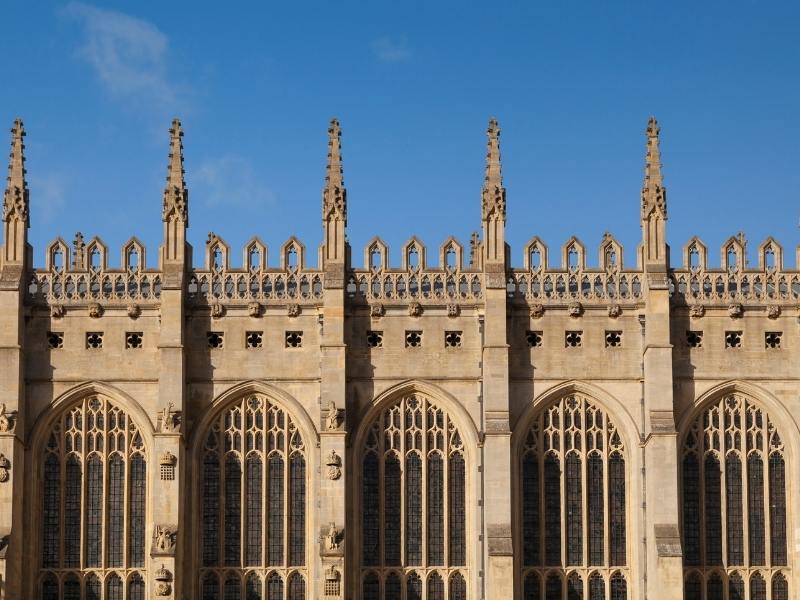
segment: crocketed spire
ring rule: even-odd
[[[25,176],[24,139],[25,133],[22,120],[18,118],[14,121],[12,129],[11,149],[6,188],[4,192],[3,217],[4,221],[8,221],[12,218],[19,219],[28,225],[29,212],[28,207],[29,193]]]
[[[482,194],[482,219],[501,219],[505,222],[506,212],[506,192],[503,186],[500,156],[500,130],[496,118],[491,118],[487,130],[488,141],[487,145],[486,168],[485,179]]]
[[[323,221],[327,221],[333,218],[346,222],[346,190],[344,186],[341,150],[341,132],[338,119],[332,118],[328,130],[328,148],[325,183],[323,194]]]
[[[183,133],[180,120],[175,118],[169,131],[170,135],[170,148],[167,181],[164,193],[163,210],[162,217],[165,221],[173,217],[177,218],[188,224],[188,189],[185,182],[184,173],[183,147],[182,142]]]
[[[661,161],[659,143],[659,136],[660,130],[656,118],[651,116],[646,131],[647,144],[646,149],[645,176],[642,191],[642,219],[647,219],[654,210],[658,210],[662,218],[666,218],[667,209],[666,204],[666,190],[663,185],[663,181],[661,169]]]

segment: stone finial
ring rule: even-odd
[[[645,176],[642,191],[642,220],[647,219],[654,211],[658,211],[661,217],[666,219],[667,210],[666,203],[666,190],[663,185],[659,141],[660,128],[655,117],[650,116],[646,132],[646,149]]]
[[[485,180],[482,192],[482,216],[483,220],[499,219],[505,222],[506,212],[506,191],[503,186],[500,153],[500,129],[496,119],[491,117],[487,131],[488,140],[487,147]]]
[[[346,223],[346,190],[344,186],[341,150],[341,132],[338,119],[333,118],[328,129],[328,148],[325,183],[323,191],[323,222],[332,219],[341,220]]]
[[[182,138],[183,134],[181,123],[179,119],[175,118],[169,131],[170,135],[170,148],[168,169],[164,194],[162,220],[167,221],[176,217],[188,225],[188,189],[185,182]]]
[[[12,136],[10,157],[6,189],[4,193],[3,220],[7,222],[13,218],[22,221],[27,228],[29,221],[28,209],[29,193],[25,176],[24,137],[26,135],[22,120],[17,118],[14,122],[11,132]]]
[[[77,231],[73,240],[72,265],[72,269],[76,271],[82,271],[86,269],[85,251],[86,245],[83,234],[79,231]]]

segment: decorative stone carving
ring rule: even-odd
[[[460,312],[460,308],[458,304],[452,303],[447,305],[447,311],[448,317],[454,318],[459,316]]]
[[[340,533],[336,527],[334,522],[330,522],[328,530],[324,537],[325,537],[325,546],[328,551],[334,551],[339,549],[340,545]]]
[[[421,316],[422,312],[422,305],[418,302],[411,302],[408,307],[408,312],[409,316],[416,317]]]
[[[6,458],[4,454],[0,453],[0,483],[4,483],[8,481],[10,477],[9,471],[11,467],[10,461]]]
[[[340,579],[340,574],[338,570],[335,565],[331,565],[325,569],[325,578],[327,582],[338,582]]]
[[[175,466],[177,462],[177,457],[170,452],[166,451],[160,455],[159,460],[159,464],[162,466]]]
[[[326,426],[327,430],[332,431],[336,431],[339,427],[339,412],[334,401],[330,400],[327,407]]]
[[[287,312],[288,316],[293,318],[299,316],[301,313],[301,308],[299,304],[292,303],[287,306]]]
[[[534,319],[540,319],[544,315],[545,309],[543,305],[539,303],[531,304],[530,311],[530,317]]]
[[[54,319],[58,319],[62,318],[65,314],[65,309],[63,305],[59,304],[54,304],[50,306],[50,316]]]
[[[172,573],[168,570],[163,565],[155,573],[155,594],[162,597],[171,595],[172,590],[171,584],[172,578]]]
[[[174,419],[174,414],[173,410],[174,404],[171,402],[162,410],[159,417],[160,424],[160,428],[161,432],[170,432],[174,431],[175,426]]]
[[[613,304],[608,307],[608,316],[612,318],[618,318],[622,313],[622,309],[620,305],[616,304]]]
[[[137,304],[129,304],[127,307],[127,315],[132,319],[137,319],[141,314],[141,307]]]
[[[225,312],[225,308],[222,304],[218,302],[211,303],[211,315],[213,319],[218,319],[224,316]]]
[[[248,313],[250,317],[257,318],[261,316],[262,312],[262,305],[258,302],[252,302],[248,304]]]
[[[176,531],[174,527],[162,525],[156,525],[153,534],[153,542],[151,555],[156,556],[174,555],[176,546]]]
[[[9,432],[13,430],[14,422],[12,417],[6,413],[6,406],[4,402],[0,407],[0,433],[4,433]]]
[[[331,480],[337,480],[341,477],[342,471],[342,461],[340,456],[332,449],[327,455],[325,463],[327,467],[327,478]]]
[[[570,317],[575,318],[580,317],[583,313],[583,305],[579,302],[571,302],[568,307],[568,313]]]
[[[382,303],[376,303],[370,305],[370,317],[382,317],[385,313],[385,309]]]
[[[699,318],[703,317],[705,313],[705,309],[704,305],[700,304],[694,304],[690,306],[689,313],[691,318]]]
[[[728,309],[728,313],[731,318],[739,318],[743,316],[744,309],[742,305],[738,303],[734,303],[729,305]]]
[[[776,305],[770,305],[767,310],[767,314],[768,318],[772,319],[776,319],[780,316],[781,312],[781,308]]]
[[[98,303],[91,303],[88,308],[88,313],[91,318],[99,318],[103,315],[104,311],[103,307]]]

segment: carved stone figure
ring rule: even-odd
[[[294,303],[287,305],[287,312],[288,316],[293,318],[299,316],[301,312],[301,308],[299,304]]]
[[[409,316],[415,317],[419,317],[422,313],[422,306],[417,302],[411,302],[408,306],[408,312]]]
[[[336,550],[340,548],[339,536],[339,532],[336,527],[334,522],[330,522],[328,530],[325,536],[325,541],[326,549],[330,551]]]
[[[385,313],[385,309],[382,303],[375,303],[370,305],[370,317],[382,317]]]
[[[103,315],[104,311],[103,307],[98,303],[90,303],[88,310],[90,318],[99,318]]]
[[[54,304],[50,306],[50,316],[54,319],[58,319],[62,318],[65,314],[65,309],[63,305],[59,304]]]
[[[262,305],[258,302],[252,302],[248,304],[248,313],[250,317],[256,318],[261,316],[262,312]]]
[[[9,471],[11,467],[10,461],[6,458],[4,454],[0,453],[0,483],[4,483],[8,481],[10,477]]]
[[[337,480],[341,477],[342,471],[342,461],[340,456],[338,456],[334,450],[330,450],[326,458],[325,463],[327,467],[327,478],[331,480]]]
[[[137,319],[141,314],[141,309],[138,304],[132,303],[127,306],[127,315],[132,319]]]
[[[326,428],[330,431],[339,429],[339,412],[334,401],[330,400],[328,404],[327,410],[326,423]]]
[[[212,318],[217,319],[222,318],[225,314],[225,306],[218,302],[211,303],[211,314]]]
[[[535,303],[530,306],[530,317],[534,319],[539,319],[544,315],[545,309],[543,305],[539,303]]]
[[[459,316],[460,312],[460,308],[458,304],[454,303],[449,303],[447,306],[447,311],[448,317],[453,318]]]
[[[781,312],[780,306],[774,305],[770,305],[767,310],[767,314],[768,318],[772,319],[776,319],[780,316]]]
[[[580,317],[583,313],[583,305],[579,302],[571,302],[568,307],[568,312],[569,316],[575,318]]]
[[[154,529],[153,550],[153,554],[162,555],[169,555],[174,554],[176,543],[176,532],[171,526],[156,525]]]
[[[174,405],[171,401],[161,412],[160,419],[162,432],[172,432],[174,429],[174,414],[172,410]]]
[[[168,570],[163,565],[155,572],[155,594],[162,597],[171,595],[172,590],[171,585],[172,577],[172,573]]]
[[[6,411],[6,406],[4,402],[0,407],[0,433],[10,432],[13,428],[13,422],[12,418],[8,415]]]
[[[705,309],[704,305],[700,304],[694,304],[690,306],[689,312],[691,318],[699,318],[703,317],[705,313]]]
[[[735,303],[728,306],[728,313],[731,318],[739,318],[743,316],[744,310],[742,305],[738,303]]]
[[[618,318],[622,313],[622,309],[620,305],[616,304],[613,304],[608,307],[608,316],[612,318]]]

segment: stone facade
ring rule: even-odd
[[[101,598],[218,598],[396,598],[460,599],[597,598],[666,600],[733,597],[780,600],[800,587],[795,570],[800,440],[797,421],[800,271],[785,267],[782,248],[770,238],[758,248],[758,266],[747,266],[743,236],[725,242],[720,267],[710,267],[703,242],[692,238],[674,262],[665,241],[667,210],[655,119],[650,119],[641,203],[642,242],[629,265],[612,235],[603,237],[597,266],[589,266],[585,245],[573,237],[554,261],[538,237],[513,253],[505,242],[506,196],[501,174],[498,124],[490,120],[485,182],[481,196],[482,233],[463,246],[451,237],[432,253],[415,237],[404,244],[400,266],[388,265],[388,247],[377,237],[355,257],[346,241],[347,198],[342,173],[339,123],[331,121],[322,207],[323,243],[314,262],[299,239],[289,238],[272,259],[258,237],[247,243],[240,267],[222,237],[209,233],[201,268],[194,268],[187,233],[190,196],[184,179],[181,124],[173,121],[162,215],[165,237],[156,257],[133,238],[123,246],[121,266],[113,266],[102,239],[54,240],[43,266],[34,265],[27,240],[29,196],[25,178],[23,125],[15,121],[3,214],[4,234],[0,274],[0,598]]]

